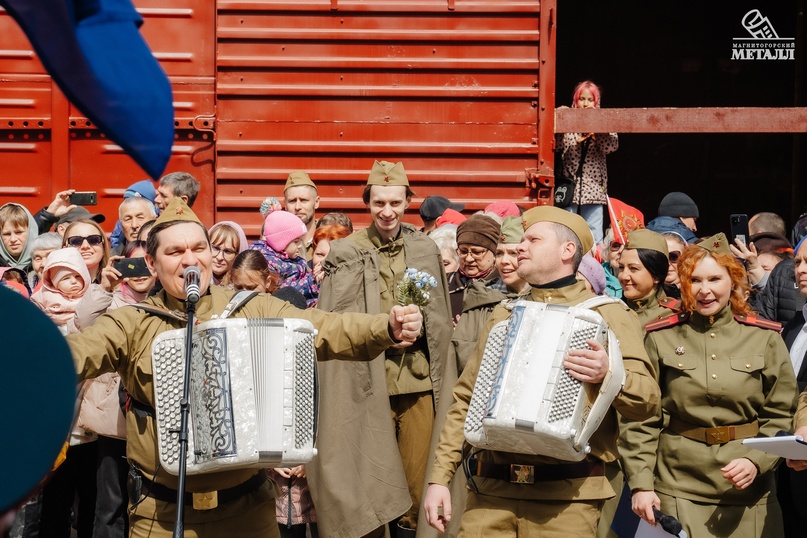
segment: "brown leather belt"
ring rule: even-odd
[[[194,493],[186,492],[184,498],[186,505],[192,505],[195,510],[207,510],[215,508],[219,505],[233,501],[260,488],[267,480],[265,472],[261,471],[246,481],[233,487],[215,491]],[[141,493],[161,501],[175,504],[177,500],[177,491],[161,484],[151,482],[143,476]]]
[[[759,424],[757,419],[748,424],[713,427],[706,428],[694,426],[671,416],[667,428],[671,431],[684,437],[710,445],[727,443],[732,440],[748,438],[756,436],[759,431]]]
[[[545,482],[584,478],[604,475],[604,468],[602,462],[594,462],[584,461],[575,463],[551,465],[497,464],[481,461],[473,457],[469,461],[469,467],[473,476],[503,480],[513,483],[530,484],[538,482]]]

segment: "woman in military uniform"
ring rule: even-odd
[[[635,514],[654,524],[653,507],[678,518],[690,536],[757,537],[782,536],[781,511],[776,497],[773,470],[779,458],[743,445],[742,438],[774,436],[779,430],[789,430],[796,396],[796,381],[785,344],[774,329],[778,324],[755,319],[744,300],[747,286],[744,268],[730,253],[725,235],[719,234],[686,248],[678,264],[684,312],[647,324],[646,347],[650,358],[659,364],[659,383],[662,393],[662,412],[650,420],[629,424],[623,434],[629,440],[642,439],[641,450],[624,460]]]
[[[665,282],[670,264],[668,254],[667,243],[662,235],[647,229],[640,229],[629,232],[626,246],[620,258],[618,278],[623,290],[623,297],[628,306],[636,312],[643,326],[649,322],[666,317],[680,310],[680,301],[667,296]]]

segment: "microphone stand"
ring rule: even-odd
[[[177,510],[173,538],[182,538],[184,534],[184,505],[188,441],[188,419],[190,411],[189,399],[192,350],[192,340],[194,324],[195,302],[188,300],[186,306],[188,321],[185,340],[185,363],[183,393],[180,403],[180,428],[177,432],[180,448],[177,493]]]

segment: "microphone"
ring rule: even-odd
[[[655,508],[653,508],[654,516],[657,522],[666,532],[675,536],[679,536],[683,529],[681,523],[674,517],[663,513]]]
[[[187,302],[194,304],[198,302],[200,298],[200,282],[201,274],[199,268],[191,265],[184,270],[184,278],[186,297]]]

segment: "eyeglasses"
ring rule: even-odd
[[[225,259],[231,259],[236,256],[237,252],[231,249],[223,248],[225,249],[215,246],[211,246],[212,253],[213,257],[217,257],[221,253]]]
[[[103,236],[98,234],[95,234],[87,236],[75,236],[69,237],[66,241],[68,245],[72,247],[77,248],[81,247],[85,240],[91,246],[97,246],[103,244]]]
[[[670,263],[677,263],[681,255],[681,251],[669,251],[669,259]]]
[[[612,241],[609,246],[609,250],[612,252],[616,252],[620,250],[624,245],[620,242],[616,241]]]
[[[474,260],[479,261],[483,259],[487,253],[492,252],[487,249],[480,247],[476,248],[458,248],[457,252],[460,258],[463,259],[470,255]]]

